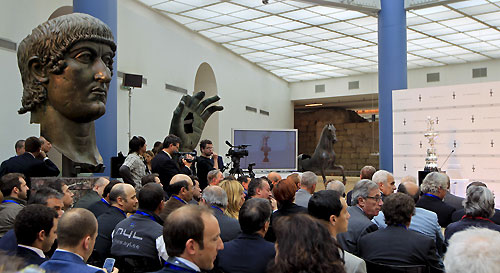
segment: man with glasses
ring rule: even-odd
[[[363,179],[356,184],[353,190],[352,197],[352,206],[347,209],[351,216],[349,220],[347,232],[343,233],[337,235],[337,240],[344,250],[358,256],[358,242],[361,237],[371,232],[378,230],[378,227],[371,220],[374,216],[378,215],[379,212],[383,203],[381,194],[379,190],[379,186],[374,182],[367,179]]]

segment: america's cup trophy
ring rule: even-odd
[[[426,163],[424,169],[424,171],[432,172],[435,171],[439,171],[438,168],[437,161],[437,157],[435,145],[435,140],[439,134],[434,131],[434,120],[430,118],[432,117],[427,117],[427,130],[424,135],[428,140],[430,146],[427,150],[427,155],[425,159]]]

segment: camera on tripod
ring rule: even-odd
[[[242,158],[249,155],[249,151],[245,148],[252,145],[245,145],[247,144],[234,146],[229,142],[227,141],[225,142],[230,148],[227,153],[226,156],[231,157],[231,160],[233,165],[229,172],[232,175],[243,175],[243,171],[240,167],[240,162],[241,158]]]

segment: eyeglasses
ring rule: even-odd
[[[366,198],[369,198],[375,200],[376,202],[380,202],[378,201],[382,200],[382,196],[381,195],[377,195],[375,196],[366,196]]]

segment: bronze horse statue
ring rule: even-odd
[[[307,155],[303,154],[299,155],[298,160],[298,168],[300,172],[311,171],[319,175],[321,174],[326,187],[326,172],[328,171],[332,172],[335,170],[340,170],[343,177],[343,183],[346,184],[346,179],[343,166],[339,165],[335,165],[336,156],[334,151],[333,146],[337,141],[336,134],[336,130],[333,124],[328,124],[323,128],[321,136],[319,141],[312,156]]]

